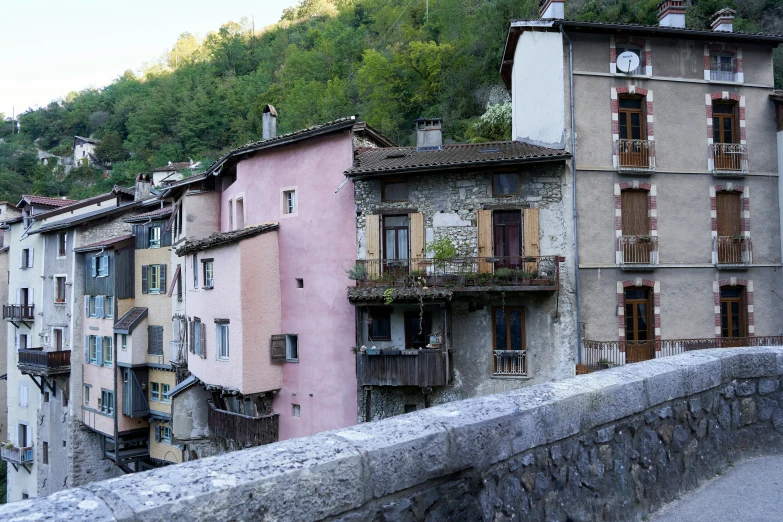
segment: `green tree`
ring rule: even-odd
[[[125,159],[127,154],[123,146],[123,141],[118,132],[110,131],[105,134],[100,142],[95,149],[95,154],[98,159],[105,163],[111,163],[121,161]]]

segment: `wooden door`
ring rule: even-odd
[[[741,214],[741,194],[733,192],[717,192],[716,197],[716,207],[718,236],[717,250],[718,262],[722,264],[742,264]]]
[[[741,338],[747,337],[747,326],[745,292],[745,287],[727,287],[721,288],[720,294],[721,306],[721,337],[724,339]],[[723,343],[722,346],[728,346]]]
[[[650,233],[648,213],[648,192],[643,190],[624,190],[621,195],[622,231],[622,236],[631,236],[624,238],[621,247],[624,263],[650,264],[650,255],[652,244],[648,237]]]
[[[630,288],[625,290],[625,328],[626,350],[626,363],[638,362],[654,358],[654,337],[653,314],[651,298],[651,292],[649,288]]]
[[[518,210],[511,211],[494,211],[493,216],[494,255],[501,260],[495,264],[496,268],[502,267],[511,268],[519,268],[520,264],[520,257],[522,253],[522,212]]]

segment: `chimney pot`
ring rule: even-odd
[[[420,118],[416,120],[417,142],[417,150],[421,151],[428,150],[440,150],[442,147],[442,118]]]
[[[564,8],[565,0],[540,0],[540,17],[543,19],[564,19],[565,17]]]
[[[685,28],[685,9],[684,0],[666,0],[658,4],[659,12],[658,16],[659,20],[659,25],[663,27],[668,27]]]
[[[140,201],[149,198],[151,194],[151,180],[149,175],[143,174],[139,174],[136,178],[135,186],[134,201]]]
[[[262,139],[265,140],[276,137],[276,125],[277,113],[275,108],[272,105],[268,104],[263,108],[262,119]]]
[[[711,29],[714,31],[729,32],[733,32],[733,21],[736,13],[733,9],[727,8],[723,8],[715,13],[712,17],[711,24]]]

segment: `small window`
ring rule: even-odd
[[[85,385],[84,388],[84,404],[85,408],[90,406],[90,386]]]
[[[164,292],[163,284],[162,279],[163,265],[149,265],[149,293],[154,294],[159,294]]]
[[[97,312],[96,307],[97,301],[96,297],[87,296],[88,308],[90,317],[97,317]]]
[[[109,262],[108,255],[101,255],[99,256],[94,256],[92,259],[92,277],[105,277],[109,275]]]
[[[97,336],[89,336],[89,350],[90,362],[93,364],[98,364],[97,347],[98,347]]]
[[[61,232],[57,234],[57,242],[58,246],[57,249],[58,253],[58,257],[65,257],[67,250],[67,232]]]
[[[104,299],[104,309],[103,313],[104,317],[109,318],[113,318],[114,303],[113,296],[106,296]]]
[[[161,437],[161,441],[167,444],[171,444],[171,428],[166,426],[161,426],[161,431],[160,429]]]
[[[44,403],[48,403],[50,398],[50,396],[49,392],[44,392],[43,401]]]
[[[303,279],[301,278],[296,278],[297,285],[297,289],[298,288],[302,289],[304,286]]]
[[[66,284],[66,278],[58,276],[59,277],[55,277],[55,303],[66,303],[66,296],[65,292]]]
[[[148,232],[149,236],[149,248],[160,248],[161,240],[161,229],[158,225],[153,227],[150,227]]]
[[[43,441],[42,446],[43,460],[43,464],[48,464],[49,459],[48,450],[48,443],[47,441]]]
[[[192,266],[193,272],[193,289],[198,288],[198,259],[197,255],[193,255],[193,259],[192,257],[193,262]]]
[[[292,404],[292,413],[293,417],[300,417],[301,409],[299,404]]]
[[[160,400],[160,384],[156,382],[151,382],[150,385],[151,383],[150,390],[151,388],[150,397],[153,402],[154,401],[159,402]]]
[[[169,403],[170,399],[168,395],[170,391],[170,385],[168,384],[162,383],[161,386],[161,402],[165,403]]]
[[[123,351],[127,351],[127,334],[121,334],[121,350]]]
[[[229,359],[229,324],[221,323],[216,323],[216,350],[218,359]]]
[[[408,190],[406,181],[384,181],[382,184],[382,201],[387,202],[399,202],[408,200]]]
[[[735,74],[735,61],[732,55],[710,54],[710,79],[714,81],[721,81],[732,82],[736,81]]]
[[[53,346],[56,351],[63,351],[63,329],[59,328],[55,328],[53,331]]]
[[[508,196],[519,195],[521,192],[521,188],[520,177],[518,173],[497,173],[493,175],[493,196]]]
[[[283,194],[284,214],[291,215],[297,213],[297,199],[295,190],[291,190],[287,191],[284,191]]]
[[[369,325],[369,333],[370,341],[391,341],[391,310],[387,308],[381,309],[372,309]]]
[[[107,336],[103,338],[103,364],[106,366],[111,366],[113,362],[113,346],[112,337]]]
[[[202,262],[204,274],[204,288],[214,288],[214,261],[210,259],[211,260],[203,260]]]
[[[286,360],[289,362],[298,362],[298,335],[294,334],[286,334]]]
[[[109,415],[113,415],[114,411],[114,393],[110,391],[106,390],[101,390],[101,399],[100,410],[101,412]]]
[[[240,230],[244,228],[245,224],[244,213],[244,203],[242,198],[238,198],[236,201],[236,229]]]
[[[233,231],[234,229],[233,207],[233,202],[232,200],[228,200],[228,211],[229,227],[229,231]]]
[[[24,269],[29,268],[33,266],[33,257],[31,249],[23,249],[21,252],[21,260],[20,267]]]

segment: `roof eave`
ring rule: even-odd
[[[383,177],[389,175],[451,171],[458,170],[471,170],[477,168],[500,167],[521,164],[527,164],[542,163],[566,161],[571,158],[570,152],[556,155],[527,158],[517,158],[506,160],[493,160],[477,162],[470,162],[442,165],[431,165],[393,169],[389,169],[366,171],[353,173],[349,171],[344,172],[347,177],[358,180]]]

